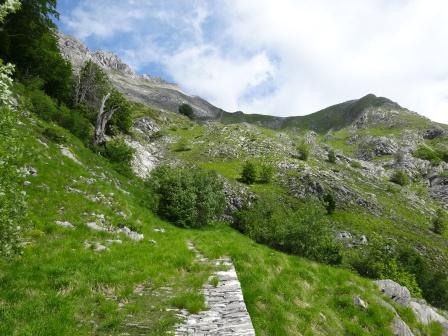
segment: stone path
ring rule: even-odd
[[[226,270],[215,272],[210,278],[208,283],[204,285],[203,292],[208,309],[197,314],[190,314],[185,310],[180,311],[179,316],[184,319],[184,323],[177,325],[175,335],[180,336],[204,336],[208,335],[225,336],[255,336],[255,332],[250,317],[246,308],[240,283],[238,279],[236,271],[230,258],[222,258],[213,262],[218,266],[221,265],[225,266]],[[190,241],[188,244],[189,249],[195,252],[200,263],[211,262],[198,251]]]

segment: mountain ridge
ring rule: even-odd
[[[348,101],[333,105],[313,113],[301,116],[293,116],[285,117],[257,114],[247,114],[241,111],[229,112],[215,106],[201,97],[188,95],[177,85],[149,75],[138,75],[116,55],[108,51],[99,50],[92,52],[81,41],[62,33],[57,33],[59,47],[64,58],[71,62],[76,73],[85,61],[91,60],[101,66],[108,74],[114,86],[130,100],[163,110],[177,113],[179,105],[186,103],[192,106],[195,120],[204,122],[217,121],[228,124],[245,122],[272,129],[281,129],[295,127],[303,129],[310,129],[320,133],[325,133],[331,130],[336,130],[352,125],[359,127],[369,121],[379,109],[384,119],[388,119],[386,114],[409,114],[421,119],[422,123],[433,124],[430,120],[406,109],[389,99],[369,94],[361,98]],[[370,118],[366,117],[362,120],[362,116],[369,108]]]

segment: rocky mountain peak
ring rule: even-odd
[[[121,72],[126,75],[135,76],[135,72],[116,55],[110,52],[100,50],[93,53],[93,59],[100,65],[105,68]]]

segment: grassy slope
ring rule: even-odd
[[[177,152],[175,143],[167,155],[215,171],[229,179],[236,180],[240,177],[242,166],[247,159],[266,160],[275,163],[288,161],[301,165],[307,165],[313,172],[323,172],[342,171],[348,173],[341,177],[343,182],[365,197],[374,194],[377,203],[383,210],[382,215],[378,217],[369,212],[364,208],[355,206],[343,209],[337,209],[332,219],[336,227],[342,230],[348,230],[356,234],[370,235],[376,233],[411,246],[423,247],[440,266],[448,267],[448,239],[435,234],[430,230],[431,224],[431,217],[426,213],[412,207],[408,199],[418,195],[425,201],[425,209],[436,209],[436,203],[431,199],[427,195],[417,182],[409,187],[399,187],[385,179],[366,176],[362,169],[353,168],[343,163],[331,164],[312,155],[306,163],[296,159],[292,159],[285,153],[275,150],[262,152],[258,155],[247,155],[244,149],[238,147],[241,137],[250,138],[256,136],[256,142],[260,143],[267,140],[281,144],[288,144],[283,140],[279,140],[278,132],[253,126],[244,127],[240,125],[211,126],[219,132],[209,131],[210,126],[192,125],[183,118],[174,117],[171,122],[181,126],[174,128],[167,128],[167,133],[177,139],[177,143],[187,143],[189,150]],[[345,128],[333,133],[331,137],[318,136],[317,141],[321,144],[326,144],[347,155],[353,155],[356,151],[356,144],[352,145],[347,144],[347,140],[356,133],[362,135],[399,135],[405,130],[401,129],[385,129],[373,128],[350,132]],[[267,185],[256,184],[249,187],[255,193],[286,193],[287,191],[274,181]],[[236,149],[232,157],[220,156],[211,157],[208,151],[216,146],[221,147],[229,146]],[[291,130],[283,134],[298,143],[296,131]],[[296,172],[299,176],[305,168],[301,168]],[[395,200],[391,207],[391,199]],[[418,126],[416,120],[414,126]]]
[[[221,223],[203,231],[181,230],[158,219],[145,207],[146,191],[139,180],[128,180],[113,172],[108,163],[82,146],[81,142],[65,133],[68,145],[83,165],[61,155],[58,145],[40,135],[46,123],[24,120],[22,140],[28,147],[27,164],[38,169],[38,176],[25,178],[33,183],[25,189],[28,195],[30,225],[25,238],[27,244],[22,256],[0,262],[0,335],[115,335],[125,331],[135,335],[142,331],[128,325],[135,323],[148,326],[147,335],[162,335],[173,327],[176,320],[173,312],[165,310],[176,304],[196,311],[201,305],[199,289],[212,271],[195,263],[193,256],[186,248],[186,241],[191,238],[209,258],[228,254],[234,259],[242,284],[246,301],[258,335],[391,335],[388,326],[393,316],[376,303],[378,294],[372,283],[347,271],[320,265],[260,246]],[[123,223],[145,234],[145,240],[137,243],[122,237],[123,245],[110,245],[110,251],[99,253],[84,248],[84,240],[103,242],[115,235],[90,231],[83,224],[94,219],[92,212],[105,215],[108,222],[115,226]],[[66,191],[69,186],[90,195],[101,193],[107,197],[98,203],[87,199],[85,195]],[[354,295],[359,295],[369,303],[369,309],[363,310],[353,304]],[[61,228],[54,224],[54,220],[68,220],[77,227],[73,230]],[[165,286],[172,288],[170,295],[159,295]],[[152,230],[157,227],[165,227],[166,233],[157,233]],[[48,143],[49,149],[38,142],[38,138]],[[125,219],[118,215],[121,210],[127,215]],[[93,178],[89,185],[83,178]],[[148,239],[157,240],[152,245]]]

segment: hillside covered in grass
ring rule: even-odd
[[[385,98],[369,95],[302,117],[279,118],[261,115],[230,114],[208,105],[202,99],[179,94],[177,86],[138,75],[111,53],[92,53],[80,43],[55,32],[56,1],[27,1],[0,4],[0,58],[0,206],[0,335],[180,335],[178,330],[190,317],[210,309],[206,288],[221,288],[216,273],[229,270],[218,261],[229,260],[241,284],[242,301],[257,335],[446,335],[448,331],[448,126],[433,122]]]

